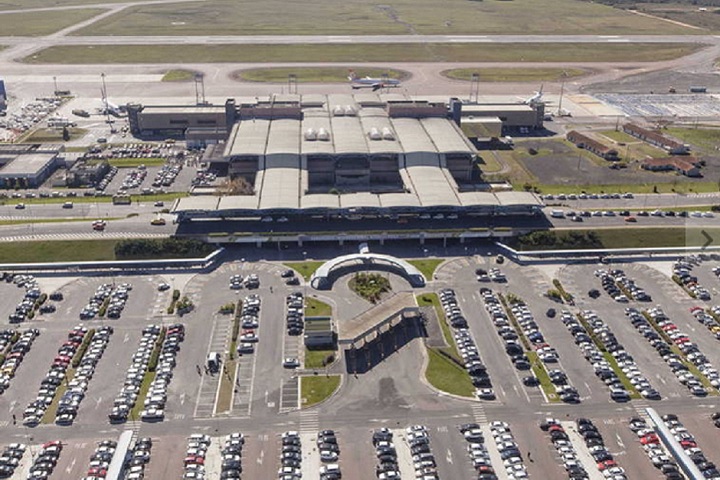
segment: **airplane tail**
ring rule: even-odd
[[[347,78],[348,78],[349,81],[353,81],[357,79],[358,78],[356,73],[353,69],[349,69],[348,72],[349,73]]]

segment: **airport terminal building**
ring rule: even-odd
[[[179,199],[172,208],[180,221],[209,218],[239,218],[255,216],[337,215],[346,218],[380,215],[388,216],[455,215],[533,215],[539,211],[542,202],[533,194],[524,192],[489,192],[477,187],[477,151],[460,128],[459,108],[452,109],[444,102],[412,101],[401,95],[372,94],[304,95],[275,96],[267,101],[236,105],[231,99],[226,106],[229,132],[222,157],[213,163],[213,168],[226,169],[231,177],[244,177],[254,188],[253,195],[195,196]]]

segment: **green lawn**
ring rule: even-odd
[[[431,281],[433,279],[433,275],[438,266],[446,260],[444,259],[415,259],[411,260],[408,260],[408,262],[417,268],[425,277],[427,281]]]
[[[475,389],[466,370],[451,360],[441,354],[437,349],[431,348],[427,348],[429,360],[425,374],[426,378],[431,385],[437,389],[448,393],[465,397],[473,397]]]
[[[540,386],[549,402],[556,402],[560,401],[556,391],[555,385],[551,381],[544,364],[542,362],[534,351],[525,351],[526,355],[531,365],[534,376],[540,381]]]
[[[687,55],[699,49],[696,44],[590,43],[529,43],[525,44],[497,43],[491,48],[479,48],[476,43],[418,44],[377,44],[345,43],[339,44],[305,44],[275,45],[259,44],[243,45],[241,49],[236,45],[183,45],[182,49],[174,45],[98,45],[49,47],[22,59],[24,63],[39,64],[111,64],[134,63],[155,64],[178,63],[230,63],[319,62],[638,62],[670,60]]]
[[[323,361],[330,355],[334,355],[337,353],[333,350],[321,350],[309,349],[305,348],[304,368],[309,369],[317,369],[324,368]]]
[[[304,262],[285,262],[284,265],[291,269],[295,270],[297,272],[307,281],[309,281],[315,271],[325,262],[319,261],[306,261]]]
[[[33,198],[20,198],[16,199],[10,198],[0,199],[0,205],[23,203],[27,205],[38,204],[62,204],[68,201],[75,203],[112,203],[112,196],[93,197],[80,196],[74,197],[53,197],[43,198],[39,197]],[[188,196],[188,192],[170,192],[170,193],[146,195],[131,195],[132,202],[143,202],[170,201]]]
[[[156,375],[156,372],[146,372],[142,380],[136,401],[128,416],[128,420],[140,420],[140,415],[144,407],[144,401],[150,388],[152,382]]]
[[[444,339],[448,347],[441,349],[446,353],[458,361],[462,361],[461,357],[458,353],[450,327],[447,322],[446,317],[436,293],[425,293],[415,296],[419,307],[428,306],[432,306],[435,310]]]
[[[333,394],[339,387],[341,379],[341,375],[332,375],[328,376],[322,375],[304,376],[300,378],[301,396],[303,407],[310,407],[325,400]]]
[[[173,69],[166,72],[163,77],[161,81],[166,82],[188,82],[193,81],[198,72],[190,70],[182,69]]]
[[[631,227],[626,227],[594,229],[590,230],[596,234],[600,243],[601,247],[581,246],[576,248],[624,248],[700,246],[706,244],[706,239],[702,233],[704,231],[714,239],[720,239],[720,228],[697,228],[667,227],[663,228],[655,227],[644,227],[635,225]],[[526,246],[525,250],[537,250],[557,248],[564,249],[573,247],[548,245]],[[585,233],[589,230],[575,229],[555,230],[556,234],[560,236],[567,236],[575,232]],[[714,242],[711,246],[717,246],[720,240]]]
[[[228,356],[225,360],[224,368],[228,370],[228,376],[224,373],[220,373],[221,376],[218,397],[216,405],[216,412],[218,413],[229,412],[232,408],[232,398],[233,394],[235,373],[237,366],[237,360],[230,360]]]
[[[720,129],[714,128],[692,128],[668,127],[664,132],[671,136],[691,145],[693,147],[709,154],[717,155],[717,148],[720,147]]]
[[[332,316],[332,309],[330,305],[315,298],[311,297],[307,297],[305,301],[305,317],[318,316]]]
[[[118,168],[136,168],[141,165],[149,166],[161,166],[166,163],[167,159],[161,158],[145,157],[147,158],[112,158],[108,160],[109,164]]]
[[[118,240],[82,240],[80,241],[48,241],[6,242],[0,250],[0,263],[34,263],[66,261],[102,261],[115,259],[114,248]]]
[[[353,69],[359,77],[369,76],[376,78],[380,78],[385,75],[393,79],[405,80],[411,75],[407,72],[394,69],[389,69],[347,66],[349,67],[281,67],[248,69],[235,72],[233,77],[242,81],[268,83],[287,83],[289,74],[294,74],[298,83],[343,83],[348,82],[349,69]]]
[[[0,15],[0,31],[2,36],[43,36],[48,35],[98,15],[104,12],[104,10],[87,8],[89,9],[79,9],[61,10],[50,12],[21,12],[5,14]]]
[[[596,132],[618,143],[635,143],[639,141],[638,139],[626,133],[621,130],[607,130],[598,132]]]
[[[590,74],[589,70],[577,68],[466,68],[444,70],[440,74],[452,79],[470,81],[473,74],[479,74],[479,82],[558,82],[563,79],[570,80]]]
[[[560,184],[556,185],[550,184],[541,184],[537,185],[541,193],[545,194],[572,193],[622,193],[626,192],[639,193],[654,193],[655,189],[660,193],[670,193],[674,192],[683,193],[707,193],[720,191],[719,182],[703,181],[692,181],[678,178],[678,182],[631,183],[627,184],[606,184],[600,185],[584,184]]]
[[[54,423],[57,413],[60,400],[66,391],[68,383],[74,378],[75,371],[72,367],[68,367],[65,374],[64,380],[58,386],[52,401],[45,411],[40,423],[47,424]]]
[[[483,1],[447,0],[440,2],[429,0],[390,0],[380,3],[361,0],[346,0],[342,2],[326,0],[267,0],[260,2],[249,0],[208,0],[202,3],[198,2],[132,6],[117,14],[94,23],[81,30],[82,35],[216,35],[356,35],[439,34],[647,34],[699,34],[704,32],[641,16],[600,4],[569,0],[547,0],[540,2],[529,0],[500,1],[490,0]]]
[[[63,139],[63,130],[56,128],[39,128],[31,133],[23,139],[24,142],[57,143],[62,143],[66,140]],[[87,131],[86,129],[78,128],[69,128],[70,140],[75,140],[86,135]],[[0,15],[0,19],[4,16]]]

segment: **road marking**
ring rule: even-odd
[[[623,443],[621,438],[619,434],[617,432],[616,435],[617,442],[621,449],[624,449],[625,447],[624,443]]]
[[[453,462],[452,457],[452,453],[450,449],[448,449],[446,459],[448,463],[452,464]]]
[[[258,464],[262,464],[263,462],[264,454],[264,450],[261,450],[260,454],[259,455],[256,460],[256,461]]]

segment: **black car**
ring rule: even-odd
[[[290,269],[289,269],[282,271],[281,276],[283,278],[288,278],[296,276],[294,270]]]
[[[526,386],[530,387],[534,387],[539,386],[540,382],[538,378],[534,376],[527,376],[523,378],[523,384]]]

